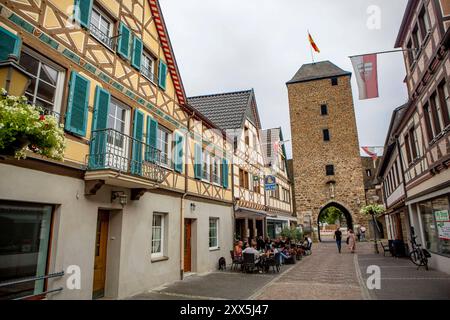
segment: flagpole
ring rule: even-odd
[[[394,50],[382,51],[370,53],[365,54],[353,55],[348,57],[350,58],[357,57],[361,56],[377,54],[382,54],[391,53],[400,52],[413,51],[420,50],[416,48],[412,48],[410,49],[402,49]]]
[[[311,53],[312,63],[315,63],[314,59],[314,55],[312,46],[310,43],[310,49]],[[308,40],[310,35],[309,29],[307,29],[308,35]]]

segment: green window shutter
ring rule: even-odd
[[[167,69],[167,65],[162,61],[160,59],[159,66],[159,74],[158,83],[159,87],[165,90],[166,88]]]
[[[175,135],[175,139],[174,158],[174,168],[176,172],[181,173],[182,173],[183,169],[183,141],[184,141],[183,137],[180,133],[176,132]]]
[[[142,55],[143,45],[141,39],[137,38],[139,37],[134,36],[133,41],[132,61],[131,63],[133,67],[134,67],[139,70],[140,70],[141,66]]]
[[[202,147],[201,145],[196,143],[195,145],[194,164],[194,170],[195,178],[198,179],[202,179],[202,171],[201,173],[202,165]]]
[[[222,167],[222,185],[226,190],[228,187],[228,178],[229,173],[228,166],[228,160],[224,158],[223,160]]]
[[[90,81],[85,78],[76,72],[72,71],[71,78],[69,86],[70,86],[69,93],[67,110],[65,122],[65,129],[70,132],[77,135],[82,136],[86,135],[87,120],[88,112],[88,106],[90,86]]]
[[[119,55],[126,59],[129,59],[130,55],[130,46],[131,32],[129,28],[122,22],[120,22],[119,33],[120,33],[120,37],[118,43],[118,48],[117,48]]]
[[[11,55],[12,54],[18,58],[19,58],[21,45],[21,40],[19,37],[8,30],[2,27],[0,27],[0,61],[8,60],[10,54]]]
[[[131,170],[131,174],[142,175],[142,155],[143,149],[142,151],[143,146],[142,142],[143,138],[144,114],[136,108],[134,114],[133,139],[132,157]]]
[[[75,0],[74,5],[74,15],[75,21],[77,21],[81,26],[87,28],[88,30],[90,26],[90,22],[91,14],[92,10],[93,0]]]
[[[106,152],[106,143],[108,136],[108,130],[101,130],[107,128],[108,115],[109,111],[110,99],[110,93],[106,90],[97,85],[95,92],[95,98],[93,118],[91,138],[89,162],[89,168],[104,168],[105,164]]]
[[[153,118],[149,116],[147,116],[147,140],[146,142],[148,146],[146,152],[145,157],[145,161],[156,162],[157,158],[156,152],[155,151],[157,148],[157,138],[158,122]]]

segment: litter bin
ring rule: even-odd
[[[406,255],[405,248],[405,244],[403,240],[393,240],[392,245],[393,252],[393,256],[398,257],[405,257]]]

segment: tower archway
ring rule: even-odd
[[[333,207],[337,209],[341,213],[342,217],[342,219],[345,219],[345,223],[347,228],[353,229],[353,218],[350,212],[344,205],[340,203],[335,201],[331,201],[321,208],[319,213],[317,217],[318,237],[318,239],[321,243],[322,240],[321,233],[321,220],[324,215],[328,212],[328,209]]]

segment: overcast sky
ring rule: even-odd
[[[291,139],[287,90],[285,83],[289,81],[302,64],[311,62],[310,46],[306,36],[308,28],[321,52],[315,56],[316,61],[329,60],[345,70],[353,72],[349,56],[353,55],[393,49],[407,0],[206,0],[160,0],[161,5],[185,89],[188,96],[254,89],[263,128],[282,127],[285,139]],[[378,56],[380,98],[359,101],[355,77],[352,77],[353,92],[360,146],[383,146],[393,109],[407,101],[407,91],[404,83],[405,71],[402,53],[391,53]],[[367,22],[371,15],[366,12],[372,4],[381,8],[380,28],[367,28]],[[287,147],[289,158],[291,154],[290,142]]]

